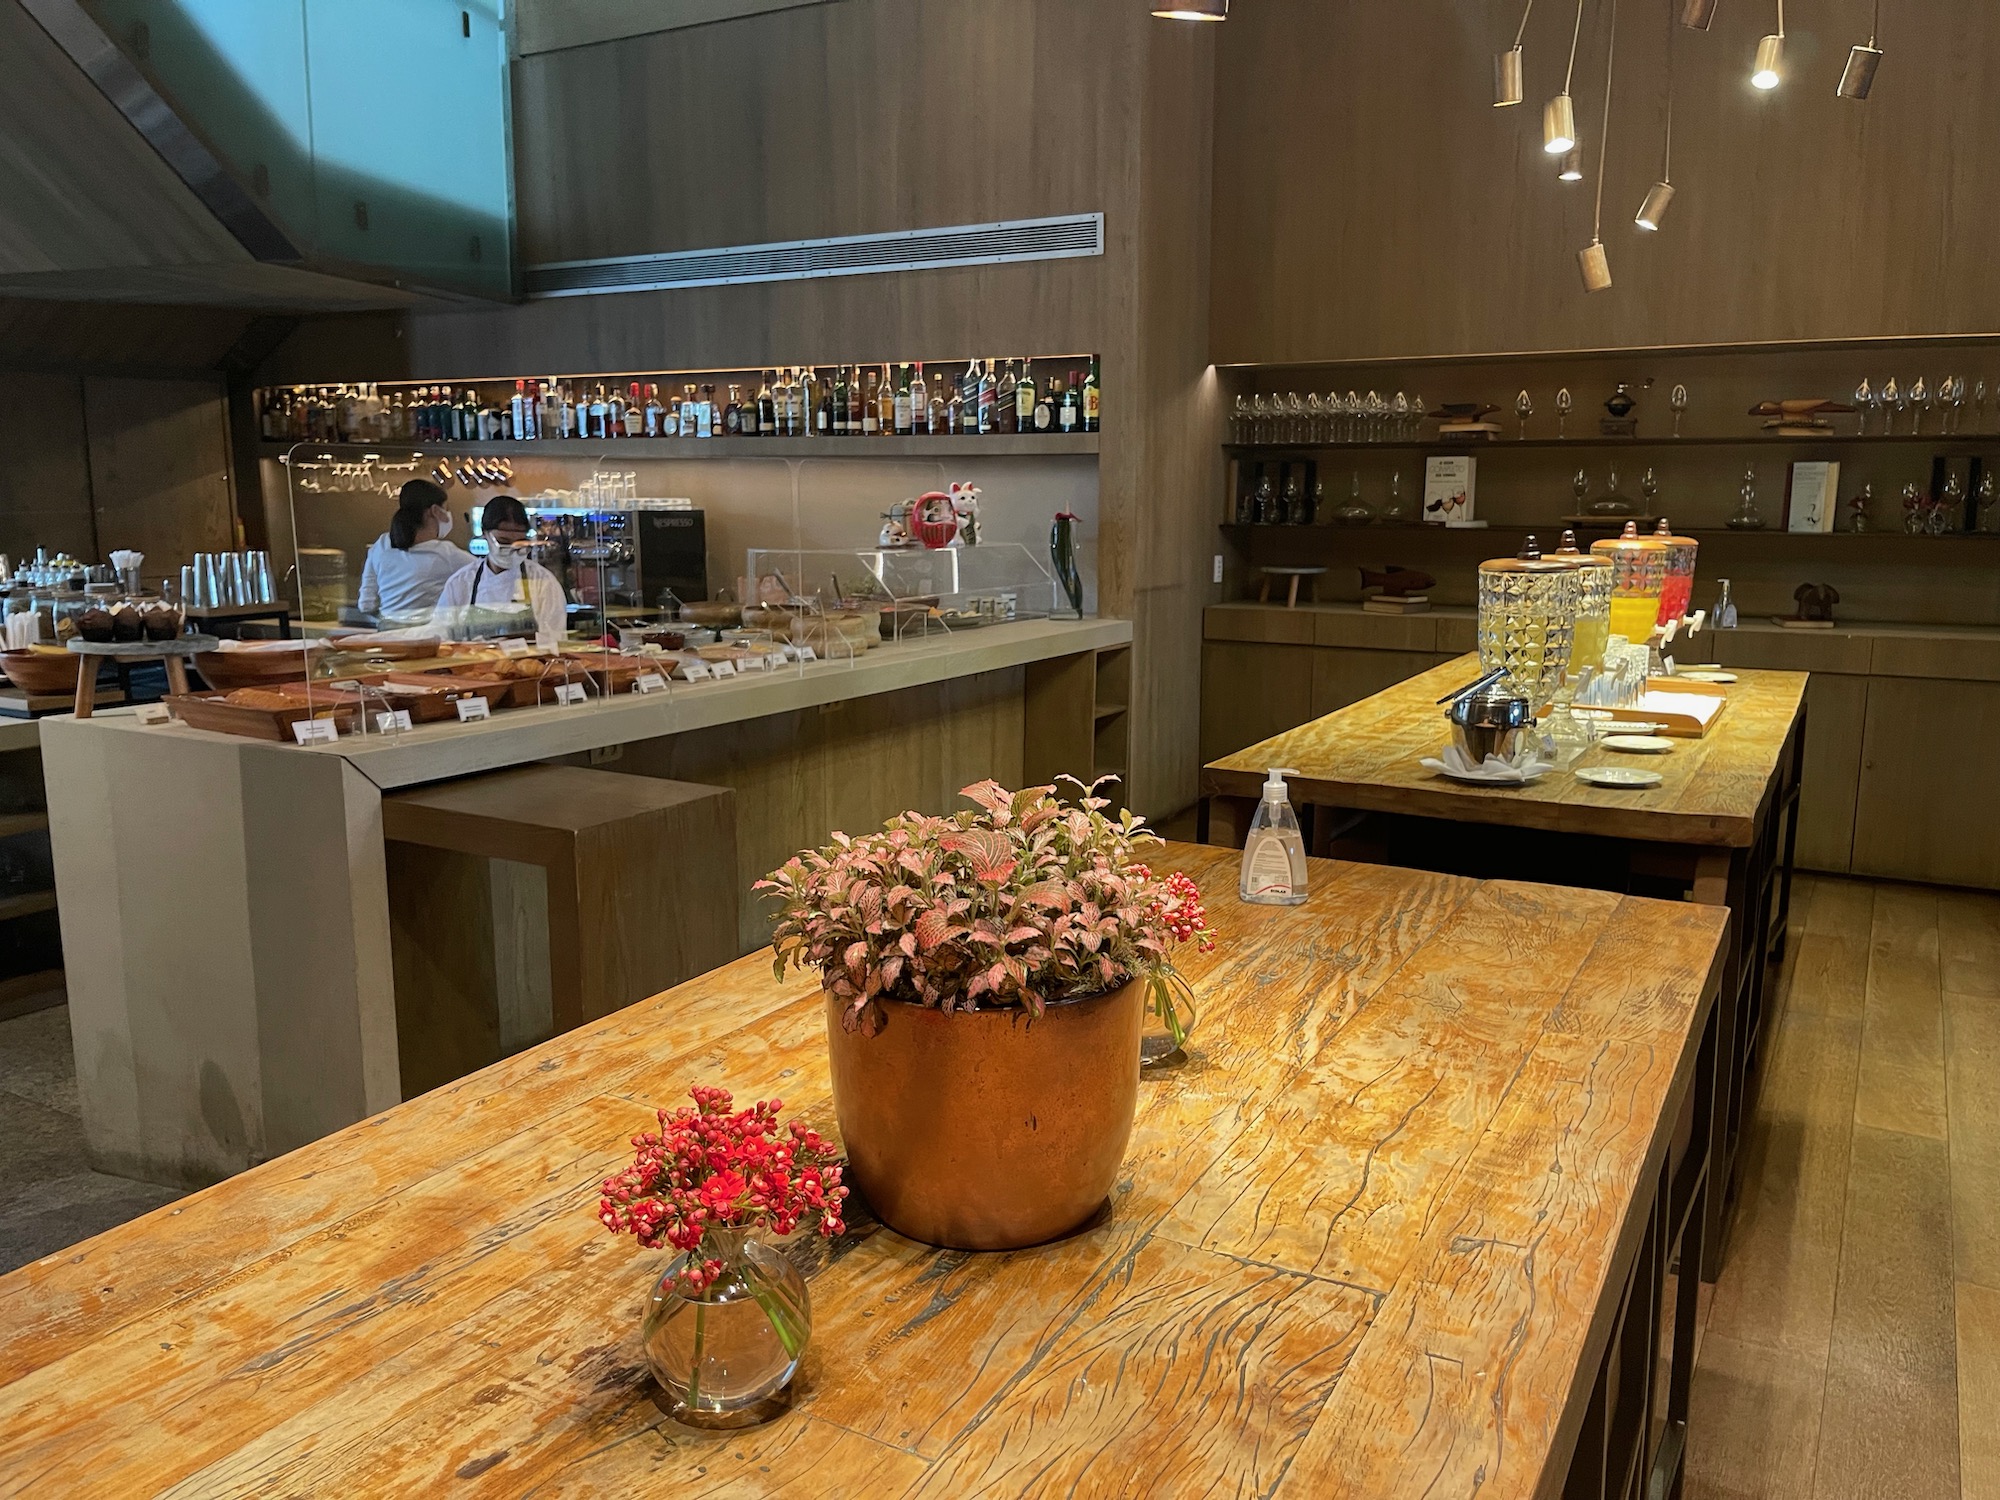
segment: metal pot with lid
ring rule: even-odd
[[[1448,707],[1445,715],[1453,727],[1453,742],[1473,765],[1481,764],[1490,754],[1512,760],[1520,747],[1523,733],[1533,728],[1535,717],[1532,703],[1506,685],[1504,680],[1459,696]]]

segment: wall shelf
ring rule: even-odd
[[[923,458],[1089,456],[1099,453],[1101,432],[857,438],[626,438],[611,440],[545,439],[472,443],[433,443],[406,439],[318,444],[266,440],[259,445],[263,457],[277,459],[296,448],[338,450],[342,459],[355,456],[355,450],[394,450],[442,457],[570,457],[605,464],[617,459],[820,458]]]
[[[1635,517],[1606,517],[1590,521],[1555,519],[1519,522],[1496,522],[1484,528],[1448,528],[1424,524],[1314,525],[1219,523],[1223,535],[1240,540],[1266,535],[1315,540],[1380,537],[1403,539],[1423,534],[1444,541],[1463,539],[1470,550],[1511,550],[1520,535],[1530,533],[1545,541],[1545,551],[1552,550],[1563,530],[1610,532],[1621,529],[1627,519],[1641,520],[1642,533],[1649,533],[1654,521]],[[1782,541],[1820,547],[1949,552],[1968,547],[1982,548],[2000,544],[2000,533],[1949,532],[1937,535],[1879,529],[1866,532],[1791,532],[1775,527],[1749,531],[1724,528],[1675,527],[1677,534],[1758,544]]]
[[[1393,440],[1255,444],[1249,443],[1224,443],[1224,452],[1236,458],[1285,460],[1323,452],[1424,451],[1439,455],[1483,455],[1497,452],[1594,448],[1666,449],[1704,447],[1776,447],[1918,445],[1958,449],[2000,446],[2000,433],[1894,434],[1827,433],[1808,436],[1709,436],[1607,437],[1599,435],[1518,438],[1509,436],[1483,441],[1400,439]]]

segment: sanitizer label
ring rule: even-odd
[[[1247,890],[1254,895],[1293,895],[1293,873],[1288,852],[1280,839],[1267,837],[1260,842],[1249,858],[1246,877]]]

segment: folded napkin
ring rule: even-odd
[[[1525,784],[1552,770],[1552,763],[1542,757],[1540,742],[1532,742],[1523,748],[1512,762],[1497,755],[1489,755],[1482,764],[1475,766],[1454,743],[1447,745],[1439,758],[1423,758],[1419,764],[1436,773],[1499,784]]]

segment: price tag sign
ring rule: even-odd
[[[337,739],[337,727],[334,719],[308,719],[296,720],[291,727],[295,739],[301,746],[317,743],[334,743]]]
[[[140,705],[136,711],[137,721],[143,725],[156,726],[170,722],[171,714],[167,705],[160,703]]]
[[[523,657],[530,654],[531,646],[529,642],[520,638],[502,639],[498,644],[502,655],[508,657]]]
[[[760,652],[752,655],[745,659],[741,665],[743,671],[757,671],[761,672],[767,670],[772,658],[767,654]]]
[[[460,722],[469,722],[490,719],[490,705],[484,697],[476,695],[456,700],[455,708]]]
[[[685,663],[682,669],[686,680],[691,682],[710,679],[712,675],[710,664],[700,660],[692,660]]]
[[[391,735],[407,732],[413,728],[409,710],[378,711],[374,716],[374,722],[378,732],[384,735]]]
[[[635,679],[634,691],[640,694],[646,694],[664,691],[667,686],[665,679],[658,672],[641,674]]]
[[[555,695],[557,703],[566,706],[583,704],[586,700],[586,690],[582,683],[562,683],[555,686]]]
[[[809,645],[802,645],[796,648],[796,659],[802,663],[817,660],[817,654],[815,648]]]
[[[737,676],[737,666],[734,661],[725,659],[712,664],[712,673],[717,678]]]
[[[363,686],[359,681],[351,680],[334,680],[327,685],[335,690],[355,692],[361,691]]]

